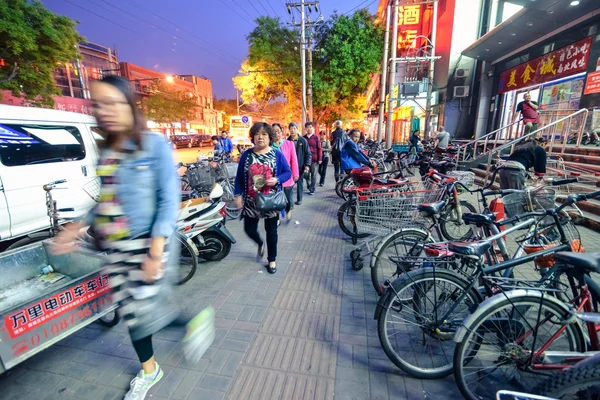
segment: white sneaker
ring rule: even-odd
[[[184,339],[184,352],[187,363],[196,364],[205,352],[210,346],[214,340],[215,336],[215,331],[214,320],[215,312],[214,308],[209,306],[193,318],[188,324],[188,330],[185,338]]]
[[[124,400],[141,400],[145,399],[147,392],[162,378],[164,374],[158,363],[155,362],[156,371],[151,374],[145,374],[142,369],[137,375],[131,382],[130,386],[130,390],[125,394]]]

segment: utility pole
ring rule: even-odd
[[[313,112],[312,89],[312,78],[313,74],[312,67],[312,38],[313,37],[309,36],[308,43],[308,88],[307,92],[308,102],[308,120],[313,122]]]
[[[386,85],[387,83],[388,67],[389,38],[390,26],[391,10],[391,6],[387,5],[386,20],[384,42],[384,50],[382,64],[381,84],[380,93],[380,99],[378,121],[377,140],[379,144],[382,141],[383,137],[384,120],[385,110]]]
[[[386,138],[386,147],[390,149],[392,145],[393,129],[393,122],[392,120],[394,109],[393,105],[396,105],[396,99],[392,100],[396,78],[397,53],[398,31],[399,0],[394,0],[393,13],[393,23],[392,42],[390,46],[391,51],[390,54],[390,83],[388,93],[389,93],[388,108],[388,114]]]
[[[313,7],[317,13],[319,10],[319,1],[308,1],[302,0],[298,3],[285,3],[289,14],[292,14],[292,8],[296,9],[300,14],[301,19],[300,24],[296,24],[295,17],[292,20],[294,26],[299,26],[301,30],[300,49],[300,53],[302,77],[302,112],[301,133],[307,120],[307,110],[308,116],[312,122],[313,113],[312,112],[312,42],[309,38],[308,53],[309,62],[308,71],[308,91],[307,88],[307,80],[306,76],[307,72],[306,58],[307,44],[306,32],[307,28],[314,25],[307,16],[306,11],[311,12]],[[307,90],[308,96],[310,102],[307,109]],[[319,18],[322,20],[322,16]]]
[[[237,114],[239,117],[240,113],[239,96],[239,90],[236,89],[236,100]]]
[[[304,127],[306,122],[306,66],[305,55],[306,57],[305,48],[306,33],[305,28],[305,5],[304,0],[302,0],[300,10],[301,8],[301,37],[300,50],[302,81],[302,118],[300,130],[301,135],[304,131]]]
[[[435,48],[437,32],[437,25],[438,3],[436,0],[433,4],[433,18],[431,38],[431,50],[430,57],[431,55],[428,71],[428,82],[426,104],[426,113],[425,117],[424,138],[427,139],[429,138],[431,119],[431,108],[433,89],[434,66],[435,58]]]

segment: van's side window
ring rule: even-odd
[[[86,151],[81,134],[77,128],[69,126],[28,125],[11,124],[0,124],[0,162],[6,166],[17,166],[74,161],[85,159]]]

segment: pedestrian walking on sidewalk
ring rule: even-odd
[[[102,251],[106,252],[109,264],[106,268],[113,292],[112,299],[119,307],[117,311],[127,325],[134,349],[141,364],[141,370],[131,382],[130,390],[125,394],[125,400],[143,400],[148,390],[162,378],[164,372],[155,360],[152,339],[154,334],[177,320],[179,310],[171,306],[172,286],[176,279],[179,254],[176,240],[170,240],[175,231],[180,201],[179,178],[173,168],[172,150],[161,135],[145,130],[145,121],[139,113],[135,93],[129,81],[121,77],[109,76],[91,83],[92,106],[104,140],[100,144],[102,148],[97,173],[101,183],[99,202],[84,221],[67,225],[54,242],[53,250],[57,255],[71,252],[82,229],[91,224],[93,235]],[[198,335],[188,330],[185,351],[198,350]]]
[[[519,114],[523,117],[523,123],[525,127],[524,132],[525,136],[533,131],[537,131],[539,124],[538,103],[531,100],[531,95],[528,91],[524,96],[524,100],[517,104],[514,121],[518,120]]]
[[[317,174],[322,163],[322,154],[321,141],[319,136],[315,134],[315,129],[313,123],[309,121],[305,125],[305,129],[306,133],[304,137],[306,140],[311,154],[310,173],[309,177],[308,184],[309,195],[313,195],[315,192],[317,180]]]
[[[331,146],[332,144],[331,156],[332,162],[334,166],[334,176],[336,183],[340,180],[342,175],[341,158],[341,152],[344,145],[348,140],[348,136],[346,132],[342,129],[342,122],[338,120],[335,123],[335,129],[332,133]]]
[[[276,265],[278,234],[279,211],[260,211],[256,204],[257,193],[273,194],[281,190],[281,185],[292,178],[292,172],[282,152],[276,150],[272,147],[275,137],[272,127],[266,123],[259,122],[254,124],[250,130],[250,138],[254,144],[254,148],[247,150],[241,156],[236,177],[234,190],[236,205],[243,210],[244,232],[258,245],[257,256],[257,262],[263,261],[265,243],[258,232],[258,224],[260,219],[264,219],[268,260],[267,271],[271,274],[276,273]]]
[[[295,184],[299,178],[299,173],[297,157],[294,143],[283,138],[283,129],[281,125],[277,123],[272,125],[274,133],[274,138],[273,147],[282,152],[288,163],[292,172],[292,178],[282,184],[287,200],[287,205],[285,211],[285,218],[287,223],[291,222],[292,212],[294,207],[293,198],[293,191]]]
[[[324,186],[327,170],[328,165],[330,160],[331,148],[331,144],[327,137],[325,130],[320,133],[321,141],[321,146],[323,154],[323,158],[322,162],[319,167],[320,182],[318,186]]]
[[[299,135],[299,131],[298,124],[292,121],[289,125],[289,129],[290,133],[289,140],[293,142],[295,145],[300,176],[297,182],[296,190],[297,198],[296,205],[300,205],[302,204],[305,175],[309,172],[311,163],[311,153],[306,139]]]

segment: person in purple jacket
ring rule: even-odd
[[[254,124],[250,130],[250,137],[255,146],[243,153],[240,159],[236,176],[234,193],[237,207],[241,209],[244,222],[244,232],[258,245],[257,256],[257,262],[261,262],[264,256],[264,243],[258,231],[258,224],[260,219],[264,219],[268,257],[267,271],[273,275],[276,271],[279,211],[262,211],[257,208],[256,201],[257,193],[269,194],[282,190],[282,184],[292,179],[292,172],[283,154],[272,147],[275,137],[272,127],[266,123],[259,122]]]

